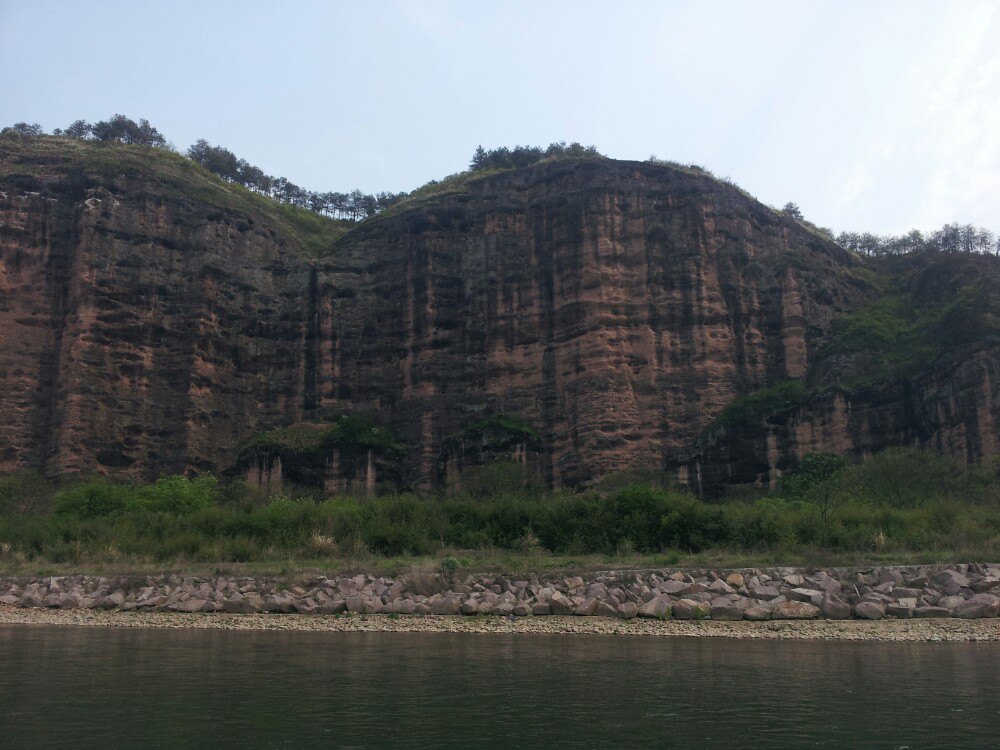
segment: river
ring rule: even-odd
[[[884,643],[502,634],[316,633],[106,629],[59,626],[0,626],[0,746],[7,748],[537,748],[630,747],[729,748],[997,748],[1000,743],[1000,643]]]

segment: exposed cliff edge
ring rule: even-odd
[[[338,425],[347,414],[388,440],[366,447],[370,434],[316,428],[322,483],[337,490],[389,486],[453,487],[464,467],[502,454],[535,467],[554,485],[578,486],[622,468],[671,472],[709,496],[732,484],[768,483],[807,451],[863,452],[896,443],[931,445],[967,461],[998,450],[997,345],[989,315],[962,340],[913,338],[911,363],[882,370],[850,336],[852,318],[889,298],[917,310],[926,298],[944,327],[954,300],[996,297],[997,262],[991,258],[944,258],[954,273],[908,266],[875,268],[803,225],[696,170],[595,158],[546,160],[528,168],[447,180],[356,226],[335,222],[278,204],[222,181],[180,157],[160,151],[41,137],[0,148],[0,471],[35,465],[52,475],[92,471],[119,472],[147,479],[164,472],[244,470],[268,477],[283,449],[262,434],[296,425]],[[750,423],[719,427],[741,398],[785,382],[801,383],[802,399],[751,415]]]

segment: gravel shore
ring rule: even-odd
[[[857,620],[743,621],[670,621],[563,616],[517,618],[438,616],[248,614],[206,613],[187,614],[168,612],[32,609],[0,605],[0,625],[58,625],[92,627],[161,628],[343,632],[481,633],[574,634],[674,637],[721,637],[741,639],[771,638],[869,641],[1000,642],[1000,618],[970,620],[944,619],[861,621]]]

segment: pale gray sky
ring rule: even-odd
[[[952,219],[1000,229],[1000,3],[983,0],[868,2],[494,2],[410,0],[376,2],[108,2],[0,0],[0,124],[38,120],[48,131],[79,118],[98,120],[116,112],[148,119],[182,150],[201,136],[309,189],[406,190],[465,168],[475,147],[579,140],[615,158],[643,159],[649,156],[701,164],[775,206],[795,200],[809,219],[832,228],[887,232],[934,228]]]

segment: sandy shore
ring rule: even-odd
[[[609,618],[561,616],[519,618],[513,622],[496,617],[358,615],[340,616],[277,614],[180,613],[157,612],[31,609],[0,605],[0,625],[65,625],[89,627],[160,628],[344,632],[498,633],[619,635],[663,637],[721,637],[743,639],[765,638],[870,641],[903,641],[1000,642],[1000,618],[973,620],[941,619],[861,621],[853,620],[823,620],[747,622],[624,620]]]

